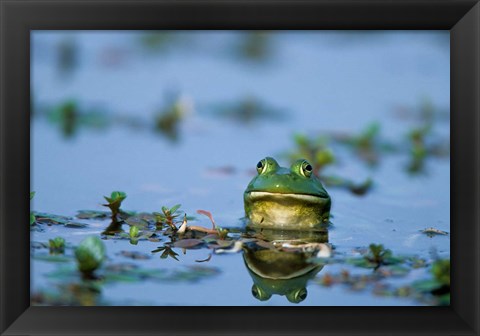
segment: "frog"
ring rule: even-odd
[[[296,160],[289,168],[281,167],[273,157],[266,157],[257,163],[256,168],[257,174],[250,182],[244,192],[244,202],[245,216],[250,226],[275,229],[292,230],[314,229],[320,227],[329,221],[331,205],[331,199],[320,180],[314,173],[312,165],[305,159]]]
[[[247,231],[246,237],[256,237],[256,240],[245,244],[243,250],[243,257],[247,270],[253,281],[251,292],[254,298],[260,301],[267,301],[274,295],[283,296],[291,303],[297,304],[305,300],[308,294],[307,285],[323,268],[326,264],[318,261],[312,262],[311,258],[317,256],[321,248],[328,246],[328,231],[301,231],[308,234],[299,235],[293,230],[281,230],[259,229],[254,231]],[[317,245],[316,248],[307,248],[313,244]]]

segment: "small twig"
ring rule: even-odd
[[[193,231],[198,231],[207,233],[212,234],[218,234],[218,231],[214,229],[209,229],[199,226],[188,226],[187,229]]]

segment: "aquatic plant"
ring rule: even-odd
[[[51,254],[63,254],[65,250],[65,239],[61,237],[55,237],[57,238],[51,239],[49,241],[49,250]]]
[[[349,146],[359,157],[370,165],[375,166],[379,160],[380,153],[393,151],[396,148],[391,144],[381,139],[380,135],[381,127],[380,123],[376,122],[373,122],[368,125],[358,134],[348,134],[334,135],[333,138],[340,143]]]
[[[363,182],[357,183],[352,181],[348,179],[337,176],[331,175],[323,175],[319,177],[327,186],[332,187],[338,187],[343,188],[348,190],[354,194],[359,196],[364,195],[373,187],[374,183],[371,178],[366,178]]]
[[[207,216],[210,220],[212,224],[212,228],[218,232],[219,236],[222,234],[223,234],[225,238],[227,232],[229,231],[223,229],[220,227],[216,225],[215,221],[211,212],[204,210],[197,210],[197,213],[200,214]]]
[[[437,259],[432,265],[430,271],[432,278],[418,281],[415,282],[412,286],[415,290],[421,293],[425,293],[433,295],[438,301],[439,305],[448,305],[450,302],[450,259]]]
[[[179,33],[175,33],[168,31],[148,31],[150,32],[145,32],[140,35],[139,40],[140,46],[146,51],[154,53],[165,52],[177,45],[178,45],[181,39]]]
[[[155,217],[157,227],[161,227],[160,228],[164,225],[168,225],[172,230],[176,231],[178,229],[177,228],[176,224],[180,222],[176,219],[182,214],[179,210],[181,206],[181,204],[177,204],[170,208],[166,207],[167,206],[162,206],[162,213],[156,212],[152,213]]]
[[[266,31],[252,31],[241,34],[241,39],[237,51],[238,55],[243,58],[242,59],[258,63],[268,61],[266,60],[270,59],[273,53],[272,32]]]
[[[178,261],[178,257],[177,259],[178,253],[177,253],[174,251],[173,251],[172,247],[168,245],[165,245],[163,246],[151,251],[153,253],[163,252],[160,256],[161,259],[165,259],[169,257],[170,257]]]
[[[325,137],[311,138],[303,134],[295,134],[293,139],[296,147],[294,150],[287,154],[287,156],[292,163],[299,159],[305,159],[311,163],[314,168],[314,173],[318,176],[325,167],[334,163],[335,161],[335,157],[333,152],[327,145],[329,140]]]
[[[119,191],[115,191],[113,192],[112,192],[110,197],[104,196],[105,200],[109,203],[102,205],[107,207],[111,210],[111,214],[112,220],[118,220],[117,216],[118,216],[121,210],[120,209],[122,203],[125,199],[127,197],[126,193]]]
[[[129,235],[131,239],[138,237],[139,231],[138,227],[136,226],[131,226],[129,231]]]
[[[100,267],[104,260],[106,256],[105,245],[99,237],[95,236],[89,236],[80,243],[75,250],[75,255],[78,265],[78,269],[84,277],[89,278],[93,277],[93,272]]]
[[[407,136],[410,146],[410,161],[407,167],[408,172],[413,173],[417,173],[422,171],[424,167],[424,162],[427,157],[428,153],[426,146],[426,136],[430,133],[431,129],[430,125],[415,128],[409,132]]]
[[[30,212],[30,226],[34,224],[35,224],[36,220],[36,218],[33,212]],[[35,194],[35,191],[31,191],[30,194],[30,200],[32,200]]]
[[[138,242],[139,230],[137,226],[132,225],[131,227],[130,225],[129,235],[130,239],[130,243],[134,245],[137,245]]]
[[[247,96],[235,101],[228,103],[220,104],[212,109],[214,114],[217,116],[227,118],[242,124],[250,124],[255,121],[262,120],[274,121],[284,119],[286,116],[286,112],[279,108],[271,106],[257,97],[253,96]]]
[[[347,263],[353,264],[358,267],[371,268],[376,270],[385,265],[393,265],[401,263],[406,259],[394,256],[391,250],[387,249],[381,244],[373,244],[373,243],[369,245],[368,250],[364,254],[362,258],[357,258],[347,259]]]
[[[403,259],[394,257],[391,250],[387,249],[381,244],[369,244],[369,252],[363,257],[368,261],[377,265],[377,267],[384,265],[394,264],[399,263]]]
[[[166,106],[156,113],[154,123],[155,130],[165,135],[169,139],[173,141],[177,141],[179,136],[179,128],[180,124],[191,111],[192,109],[192,103],[187,97],[181,96],[174,99],[173,102],[168,103]]]
[[[75,40],[71,38],[65,38],[58,43],[57,48],[58,60],[57,65],[58,71],[63,75],[67,75],[73,72],[73,70],[77,67],[78,63],[78,57],[79,53],[78,46]]]

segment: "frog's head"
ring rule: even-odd
[[[258,162],[256,168],[258,173],[248,185],[244,193],[244,202],[246,215],[252,225],[264,227],[288,229],[314,228],[318,225],[328,220],[331,203],[330,198],[319,179],[313,173],[313,167],[307,160],[301,159],[294,162],[290,168],[281,167],[276,160],[270,157],[266,157]]]

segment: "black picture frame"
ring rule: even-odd
[[[113,1],[33,0],[0,0],[1,45],[0,182],[0,301],[0,332],[4,335],[65,335],[252,334],[273,335],[302,334],[479,335],[479,286],[479,206],[480,26],[480,4],[474,0],[335,0],[274,0],[146,1],[124,0]],[[307,29],[446,29],[451,31],[451,221],[452,299],[450,307],[148,307],[30,307],[29,275],[30,265],[28,217],[29,213],[30,93],[30,30],[37,29]]]

